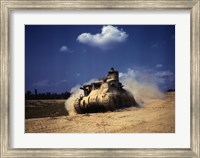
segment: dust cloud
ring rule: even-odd
[[[70,92],[71,94],[71,96],[67,99],[65,103],[65,107],[68,112],[69,115],[75,115],[76,114],[73,104],[76,98],[78,98],[82,93],[80,89],[80,85],[76,85],[76,86],[72,88]]]
[[[159,88],[156,83],[156,79],[150,74],[144,71],[140,70],[141,71],[131,69],[127,69],[129,70],[125,73],[119,73],[119,78],[123,85],[124,85],[124,89],[125,89],[132,93],[137,103],[141,106],[142,106],[149,102],[150,100],[155,99],[165,99],[165,95]]]

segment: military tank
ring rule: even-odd
[[[98,79],[98,81],[89,84],[83,85],[83,86],[79,88],[82,89],[84,93],[83,96],[81,93],[80,97],[75,99],[74,104],[74,108],[76,112],[80,114],[87,113],[103,112],[108,111],[113,111],[117,109],[124,108],[124,107],[137,106],[137,104],[132,94],[123,88],[123,84],[119,82],[119,75],[118,71],[113,68],[111,68],[108,72],[107,77],[105,77]]]

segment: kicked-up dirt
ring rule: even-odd
[[[73,116],[69,116],[64,107],[65,100],[47,100],[49,101],[41,100],[40,101],[36,100],[26,101],[26,107],[25,114],[26,112],[25,129],[25,133],[175,133],[175,92],[170,92],[166,94],[166,99],[162,100],[152,100],[145,105],[139,108],[133,107],[122,109],[112,112],[98,113],[82,114],[78,114]]]

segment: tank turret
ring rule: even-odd
[[[121,108],[133,106],[137,106],[137,104],[132,94],[124,89],[122,83],[119,82],[119,75],[118,71],[113,68],[111,68],[108,72],[107,77],[100,78],[99,80],[93,83],[87,84],[79,88],[84,91],[84,95],[82,95],[74,101],[74,107],[76,112],[79,113],[103,112],[108,111],[112,111]]]

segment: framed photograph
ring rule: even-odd
[[[200,158],[200,119],[199,102],[200,90],[200,72],[199,68],[200,54],[199,40],[200,36],[199,30],[200,16],[199,12],[200,6],[199,0],[195,1],[74,1],[13,1],[1,0],[1,99],[1,157],[192,157]]]

